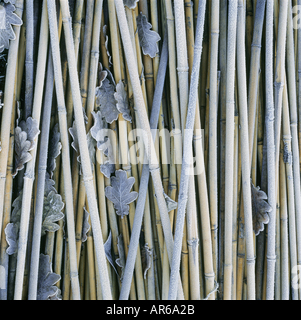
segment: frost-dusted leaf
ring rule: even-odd
[[[61,212],[65,204],[62,201],[62,197],[58,194],[54,193],[56,192],[51,191],[45,199],[44,198],[43,215],[42,232],[41,234],[42,236],[46,234],[46,231],[50,232],[54,232],[58,230],[60,227],[56,222],[64,218],[64,214]]]
[[[58,294],[58,288],[54,285],[61,279],[60,275],[53,273],[50,261],[50,257],[48,255],[40,254],[39,268],[38,277],[37,300],[47,300],[52,297],[53,297]]]
[[[54,186],[56,182],[49,178],[51,177],[50,176],[48,172],[46,174],[45,181],[44,196],[47,197],[50,192],[53,191],[54,193],[58,193],[57,192]]]
[[[116,101],[114,96],[115,90],[114,85],[111,84],[107,78],[103,81],[103,82],[101,87],[97,87],[96,90],[96,104],[99,109],[101,113],[105,118],[107,123],[112,123],[116,120],[118,119],[119,112],[116,106]]]
[[[61,291],[62,290],[58,289],[56,294],[55,295],[48,298],[47,300],[62,300],[62,296]]]
[[[6,252],[8,255],[12,255],[16,253],[18,248],[18,227],[12,223],[8,223],[5,229],[6,241],[8,245]]]
[[[15,225],[19,225],[20,223],[21,214],[22,202],[23,192],[21,191],[17,197],[13,202],[12,204],[13,210],[11,216],[11,222],[15,224]]]
[[[123,0],[124,5],[128,7],[130,9],[135,9],[138,1],[140,0]]]
[[[142,265],[143,269],[144,279],[146,279],[146,275],[148,270],[149,270],[151,266],[152,256],[153,250],[149,248],[148,243],[145,243],[144,247],[142,248],[141,257]]]
[[[148,55],[152,58],[154,58],[159,51],[158,45],[157,42],[161,40],[161,38],[157,32],[150,30],[153,26],[147,21],[147,17],[141,13],[137,16],[137,24],[139,40],[144,55]]]
[[[116,87],[116,83],[114,77],[112,73],[109,69],[105,68],[104,68],[107,73],[107,77],[106,77],[109,81],[114,87],[115,90]]]
[[[138,196],[138,193],[134,191],[130,191],[135,182],[135,178],[133,177],[127,178],[127,173],[122,170],[117,170],[115,173],[115,177],[111,177],[111,186],[105,187],[105,194],[108,199],[113,202],[117,215],[121,215],[121,218],[129,213],[129,204],[136,200]]]
[[[166,203],[168,211],[169,212],[175,210],[177,207],[177,202],[173,200],[164,192],[163,193]],[[157,197],[156,194],[155,196]]]
[[[40,132],[38,122],[37,120],[30,117],[29,117],[25,120],[27,121],[21,121],[19,125],[21,128],[23,132],[24,130],[27,134],[27,141],[28,139],[31,143],[30,151],[31,150],[35,147],[35,141],[34,141]]]
[[[111,164],[110,161],[106,161],[104,164],[100,165],[100,170],[106,178],[110,178],[111,176],[115,171],[115,164]]]
[[[113,65],[112,63],[112,59],[111,55],[109,51],[108,44],[109,46],[109,39],[107,33],[107,25],[104,25],[103,27],[103,31],[105,39],[105,47],[107,55],[109,59],[109,64],[112,65]]]
[[[104,248],[106,257],[109,262],[115,271],[118,276],[118,273],[115,267],[115,265],[112,256],[112,235],[110,230],[109,236],[104,244]]]
[[[92,135],[90,130],[87,135],[87,141],[89,153],[91,164],[91,166],[92,170],[93,170],[95,162],[95,148],[97,144]]]
[[[117,102],[116,106],[119,112],[122,113],[123,118],[127,121],[132,122],[132,118],[130,114],[130,111],[128,101],[127,94],[125,90],[123,82],[120,80],[116,87],[116,92],[114,95],[115,99]]]
[[[253,225],[253,229],[255,233],[255,235],[257,235],[262,231],[264,230],[264,224],[267,224],[269,221],[269,217],[268,213],[271,212],[272,208],[271,207],[265,200],[267,200],[267,196],[265,192],[263,191],[258,187],[256,188],[251,182],[252,198],[252,205]]]
[[[87,234],[91,228],[90,224],[89,223],[89,215],[90,215],[88,211],[87,211],[85,207],[83,208],[84,210],[84,215],[82,229],[82,242],[85,242],[87,239]]]
[[[125,265],[126,261],[125,259],[124,244],[123,237],[121,233],[118,237],[117,245],[119,256],[115,261],[116,263],[121,269],[120,281],[122,282],[123,278]]]
[[[49,172],[50,178],[51,178],[56,167],[56,159],[59,155],[61,151],[62,146],[60,142],[60,134],[58,124],[56,124],[52,130],[50,135],[49,142],[48,150],[47,169],[48,174]]]
[[[16,2],[16,0],[4,0],[5,3],[9,3],[9,2],[14,5]]]
[[[29,152],[31,148],[32,144],[31,141],[27,140],[27,133],[20,128],[21,127],[16,127],[15,130],[15,164],[14,171],[12,175],[14,177],[17,175],[18,171],[22,170],[24,168],[24,164],[30,161],[32,158],[31,154]]]
[[[22,21],[19,16],[17,16],[14,12],[15,10],[14,1],[9,1],[12,3],[8,3],[6,0],[5,3],[0,3],[0,53],[4,51],[4,49],[9,49],[9,41],[11,40],[15,40],[16,38],[12,25],[16,25],[18,26],[22,25]]]
[[[72,138],[73,138],[73,143],[72,141],[71,145],[75,151],[79,154],[79,147],[78,138],[77,134],[76,121],[73,121],[73,125],[70,129],[69,127],[69,132]]]
[[[102,83],[106,77],[107,77],[108,73],[105,69],[104,71],[102,65],[99,61],[98,66],[98,83],[100,88],[102,85]]]

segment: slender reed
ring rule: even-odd
[[[14,30],[16,37],[16,39],[10,43],[10,49],[8,55],[7,61],[6,76],[4,94],[4,101],[3,103],[5,107],[2,111],[0,138],[2,142],[1,147],[2,149],[0,155],[0,234],[2,230],[2,224],[4,205],[4,199],[6,176],[8,155],[9,151],[9,142],[10,128],[12,113],[12,109],[15,105],[14,100],[14,85],[16,74],[16,70],[18,55],[20,32],[21,26],[14,26]],[[23,8],[24,0],[18,0],[15,5],[16,9],[15,13],[22,19],[23,12]]]
[[[226,169],[225,174],[225,218],[224,257],[224,299],[227,300],[231,299],[232,281],[232,222],[233,200],[233,154],[234,150],[233,146],[234,142],[234,89],[235,67],[235,56],[236,34],[237,12],[237,1],[231,1],[229,4],[228,16],[229,18],[228,22],[227,67],[227,72],[226,111],[226,150],[225,165]]]
[[[71,86],[74,105],[75,118],[77,125],[77,129],[82,165],[84,179],[89,207],[93,233],[94,243],[96,250],[97,262],[101,280],[103,299],[112,299],[108,273],[104,249],[97,204],[94,187],[92,171],[90,164],[90,159],[86,137],[79,87],[79,82],[76,67],[76,63],[72,33],[70,22],[71,21],[68,4],[67,0],[61,0],[60,3],[62,12],[66,46],[69,66],[69,74],[71,82]]]
[[[192,143],[195,115],[197,96],[198,82],[202,49],[202,44],[203,36],[206,5],[206,1],[199,3],[199,8],[198,21],[196,31],[196,37],[194,51],[194,62],[191,77],[189,99],[188,107],[184,140],[184,149],[182,163],[182,167],[178,206],[176,227],[172,260],[168,298],[174,300],[176,297],[175,287],[178,281],[178,272],[180,265],[181,246],[185,215],[185,211],[187,200],[189,178],[192,173],[190,169],[192,154]],[[212,266],[212,253],[211,240],[210,238],[208,247],[211,249],[206,254],[211,255],[211,268]],[[213,285],[211,289],[209,284],[207,289],[208,293],[212,291]],[[210,230],[210,224],[207,220],[208,226]]]
[[[300,181],[300,161],[299,154],[298,131],[298,121],[297,98],[296,80],[295,63],[294,45],[293,24],[292,11],[290,3],[288,6],[288,14],[287,37],[287,43],[286,62],[287,70],[286,74],[288,87],[289,107],[290,115],[290,123],[292,139],[292,153],[293,173],[294,181],[295,203],[296,224],[297,244],[297,254],[298,258],[297,263],[300,264],[301,262],[301,204]],[[299,295],[301,295],[301,287],[299,290]]]

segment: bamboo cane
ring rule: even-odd
[[[33,59],[34,47],[34,5],[33,0],[26,0],[26,49],[25,72],[25,79],[26,77],[25,86],[25,96],[24,117],[25,121],[31,114],[32,104],[33,100],[34,80],[34,63]]]
[[[0,156],[0,223],[0,233],[2,230],[3,209],[4,203],[4,197],[6,176],[7,164],[9,149],[9,144],[6,142],[9,141],[10,128],[11,120],[12,110],[14,103],[13,99],[14,97],[14,84],[16,73],[16,67],[18,55],[20,32],[21,26],[14,26],[14,31],[17,38],[11,43],[10,48],[8,55],[6,74],[5,88],[4,93],[4,103],[5,107],[2,112],[1,126],[1,130],[0,134],[2,143],[1,148],[2,148]],[[15,13],[22,19],[23,9],[23,4],[24,0],[18,0],[16,3],[16,9]]]
[[[258,95],[258,80],[260,69],[260,64],[261,44],[264,16],[266,0],[258,0],[257,2],[255,18],[254,23],[254,29],[253,36],[251,53],[250,76],[248,91],[248,104],[249,108],[248,117],[249,143],[250,141],[249,150],[249,158],[251,158],[253,151],[253,144],[256,112],[257,108],[256,107]]]
[[[27,164],[26,171],[24,178],[24,190],[22,200],[22,206],[20,228],[17,263],[15,290],[15,295],[14,299],[21,299],[24,271],[26,256],[26,250],[28,233],[31,199],[33,184],[37,148],[34,148],[31,152],[32,160]],[[34,97],[34,103],[32,113],[33,119],[37,120],[39,125],[42,103],[42,98],[44,82],[40,80],[44,78],[46,64],[48,40],[47,11],[48,10],[44,9],[44,15],[43,26],[40,38],[40,59],[38,65],[39,66],[36,83],[36,89]],[[26,111],[29,115],[31,112],[31,106],[30,109]],[[38,139],[36,137],[35,144],[37,144]],[[30,84],[28,90],[33,87]],[[29,65],[33,62],[29,60]],[[29,71],[30,74],[33,71]]]
[[[152,140],[149,124],[147,117],[143,95],[140,86],[137,67],[133,60],[134,54],[131,45],[131,41],[129,31],[126,20],[123,4],[118,1],[115,1],[116,10],[120,28],[123,46],[128,48],[125,53],[135,98],[135,102],[139,116],[139,121],[142,128],[145,132],[143,139],[144,144],[146,147],[146,154],[150,164],[150,169],[152,176],[154,187],[156,193],[158,206],[160,211],[161,219],[169,254],[169,258],[171,258],[172,249],[173,243],[172,239],[170,223],[167,211],[166,203],[164,197],[162,184],[156,154]]]
[[[298,47],[298,60],[296,60],[296,65],[298,62],[298,113],[299,123],[298,127],[299,133],[298,139],[299,137],[299,157],[301,157],[301,120],[300,122],[301,116],[301,31],[299,27],[298,32],[298,41],[294,43],[296,44],[294,45]],[[301,0],[298,0],[298,5],[300,8],[301,4]]]
[[[296,80],[294,46],[293,29],[292,10],[290,5],[288,5],[288,15],[287,38],[287,50],[286,57],[287,73],[288,91],[289,103],[290,119],[290,123],[292,138],[292,156],[293,168],[294,182],[295,202],[296,224],[297,244],[297,248],[298,264],[301,263],[301,207],[300,179],[300,161],[299,154],[298,131],[298,122],[297,99]],[[298,294],[301,295],[301,287]]]
[[[246,237],[246,251],[248,294],[248,300],[255,300],[255,262],[253,240],[252,206],[251,201],[250,169],[248,150],[249,144],[248,136],[247,109],[247,92],[246,69],[244,39],[244,33],[239,31],[237,34],[237,54],[238,76],[239,102],[240,111],[241,139],[241,153],[242,175],[242,182],[244,202],[244,213]],[[244,17],[243,2],[242,0],[238,0],[238,21],[237,26],[238,30],[244,30]]]
[[[94,187],[86,138],[84,124],[79,88],[78,77],[76,71],[76,63],[72,38],[72,30],[70,26],[70,15],[67,1],[60,1],[63,19],[63,21],[69,66],[69,73],[71,81],[71,85],[74,104],[75,119],[77,120],[77,127],[80,151],[84,178],[87,195],[90,211],[94,240],[94,244],[96,247],[98,266],[102,284],[102,291],[104,299],[112,299],[111,293],[104,251],[98,211]],[[56,78],[60,78],[59,70],[55,72]],[[57,98],[62,102],[64,106],[64,101],[63,96]],[[56,54],[60,53],[58,47],[56,48]],[[62,89],[57,84],[57,91]]]
[[[233,199],[233,188],[232,184],[233,180],[233,162],[234,118],[234,89],[235,55],[237,11],[237,1],[234,1],[229,4],[228,18],[229,17],[228,31],[227,60],[227,88],[226,99],[227,103],[226,120],[226,153],[225,164],[226,168],[225,177],[225,238],[224,243],[225,247],[224,268],[224,299],[226,300],[231,299],[232,281],[232,221]]]
[[[185,215],[185,209],[187,202],[188,182],[189,174],[192,174],[189,167],[192,156],[192,148],[191,144],[192,140],[196,106],[197,96],[197,90],[199,73],[202,48],[201,44],[203,39],[204,23],[206,4],[204,0],[204,4],[200,2],[198,21],[196,32],[196,36],[194,56],[194,61],[191,79],[191,84],[190,88],[188,109],[186,123],[186,128],[184,140],[184,147],[179,197],[176,228],[175,235],[173,255],[171,268],[171,272],[169,288],[169,299],[175,299],[176,297],[175,286],[178,280],[178,271],[180,263],[180,244],[182,241],[182,237]],[[208,241],[207,252],[209,258],[206,265],[207,268],[212,270],[205,270],[206,273],[213,273],[212,266],[212,253],[211,240]],[[213,282],[209,281],[213,279],[210,277],[206,287],[209,294],[213,289]],[[207,227],[210,229],[209,217],[203,217]]]
[[[217,118],[218,110],[217,81],[218,52],[219,36],[219,13],[220,1],[216,0],[211,2],[211,46],[210,53],[211,51],[210,64],[210,87],[209,110],[209,162],[208,169],[210,177],[209,189],[210,211],[212,234],[212,241],[214,261],[214,271],[217,272],[218,244],[217,240],[218,212],[218,190],[217,183],[218,185],[217,162]]]
[[[220,103],[220,181],[219,204],[220,202],[219,211],[219,240],[218,245],[219,249],[218,254],[218,258],[219,264],[217,269],[218,271],[218,280],[220,287],[219,297],[222,298],[223,294],[223,271],[224,267],[223,263],[224,259],[224,248],[222,240],[224,237],[224,220],[225,198],[225,161],[226,117],[226,87],[227,79],[226,77],[227,71],[227,12],[228,2],[224,0],[221,0],[220,5],[220,30],[219,61],[221,73]]]
[[[127,299],[129,294],[130,286],[130,281],[132,277],[134,269],[135,258],[139,243],[140,230],[143,217],[145,203],[145,199],[147,190],[149,175],[149,165],[143,165],[142,173],[139,186],[139,195],[137,204],[135,217],[133,223],[130,244],[128,253],[128,257],[124,271],[124,275],[119,299]],[[166,39],[163,45],[161,56],[158,76],[159,74],[158,79],[154,96],[151,116],[150,123],[150,128],[154,130],[157,126],[159,115],[164,83],[168,57],[167,41]]]

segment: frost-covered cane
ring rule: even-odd
[[[258,0],[256,6],[256,11],[254,25],[254,29],[252,43],[251,52],[250,75],[248,91],[248,119],[249,141],[249,156],[251,162],[252,156],[253,145],[255,126],[256,109],[258,97],[259,80],[260,66],[260,58],[261,48],[262,34],[264,18],[265,6],[266,0]]]
[[[244,9],[243,0],[238,0],[238,15],[237,28],[240,32],[237,32],[237,65],[239,102],[240,114],[240,122],[241,128],[240,132],[241,148],[242,181],[243,195],[246,242],[246,251],[247,273],[247,280],[248,300],[255,300],[255,263],[253,239],[252,205],[251,194],[250,173],[249,150],[248,125],[247,94],[246,66],[245,55],[245,42],[244,23]]]
[[[232,225],[233,221],[232,217],[233,213],[233,185],[234,151],[234,92],[235,70],[235,58],[237,11],[237,0],[229,1],[228,20],[227,67],[227,78],[226,101],[226,148],[225,165],[226,169],[225,174],[225,210],[224,253],[224,299],[229,300],[231,299],[232,285]]]
[[[5,187],[7,164],[9,149],[9,144],[10,126],[11,122],[12,110],[15,106],[14,95],[14,87],[18,55],[20,32],[21,28],[19,24],[18,26],[14,26],[14,31],[16,36],[15,40],[10,42],[10,47],[8,55],[5,84],[4,95],[4,106],[2,111],[2,115],[0,137],[1,144],[0,161],[0,234],[2,230],[3,211]],[[24,0],[18,0],[15,5],[16,9],[15,14],[21,18],[22,18]]]
[[[101,281],[102,292],[104,300],[112,299],[111,289],[109,279],[104,248],[99,216],[96,197],[93,180],[92,169],[90,163],[90,159],[86,137],[86,133],[82,109],[82,105],[80,93],[79,82],[77,71],[73,40],[71,24],[71,19],[69,9],[69,5],[67,0],[61,0],[60,2],[63,22],[66,46],[70,81],[74,105],[74,110],[75,120],[77,124],[77,130],[83,173],[90,213],[97,263]]]
[[[204,27],[206,5],[206,1],[200,1],[199,5],[194,52],[193,70],[192,68],[190,87],[189,100],[186,122],[186,128],[184,140],[184,145],[182,167],[180,186],[178,208],[173,252],[171,269],[169,290],[168,299],[175,300],[176,298],[176,291],[175,289],[178,282],[182,242],[183,231],[185,215],[185,211],[187,202],[188,186],[189,179],[191,174],[190,169],[192,157],[192,144],[196,105],[201,56],[202,52],[202,46]],[[213,288],[208,288],[210,292]]]
[[[269,183],[274,183],[276,187],[278,184],[278,171],[280,144],[281,123],[282,113],[283,93],[285,66],[285,48],[286,38],[287,16],[288,0],[284,0],[280,2],[278,27],[277,52],[275,70],[275,122],[274,131],[275,153],[274,152],[275,160],[275,166],[274,168],[275,180],[268,181],[268,187],[269,189]],[[266,300],[274,300],[275,269],[276,259],[275,253],[276,225],[276,208],[274,204],[273,210],[269,216],[268,234],[267,243],[267,272],[266,295]],[[274,201],[270,199],[270,190],[268,189],[269,201],[273,207],[273,202],[276,202],[276,190]],[[268,156],[268,173],[271,168],[269,170],[269,153]],[[267,20],[269,17],[267,12],[267,14]],[[269,152],[273,152],[271,148]],[[270,177],[272,174],[270,171]]]
[[[295,64],[294,44],[293,23],[292,9],[290,5],[288,6],[287,37],[287,52],[286,56],[288,92],[289,92],[289,101],[290,121],[292,140],[292,157],[294,180],[295,203],[296,213],[297,241],[298,264],[301,264],[301,205],[300,182],[300,163],[298,139],[298,121],[297,100],[297,96]],[[299,290],[299,294],[301,294],[301,287]]]
[[[143,165],[142,173],[139,186],[139,194],[137,202],[136,211],[132,228],[130,243],[129,247],[128,256],[125,267],[121,290],[119,299],[121,300],[128,299],[134,269],[137,250],[139,244],[139,240],[145,205],[147,190],[148,190],[149,174],[149,167],[148,163]],[[161,56],[156,87],[155,89],[150,121],[150,128],[155,129],[157,128],[164,85],[168,59],[167,36],[166,36],[163,44]],[[153,139],[155,138],[153,135]]]
[[[48,48],[48,41],[49,37],[48,28],[47,1],[44,0],[43,6],[40,37],[36,79],[36,86],[33,102],[32,117],[40,123],[40,118],[42,106],[42,101],[44,86],[44,81],[45,73],[46,63]],[[33,188],[33,184],[34,178],[33,174],[35,170],[35,164],[37,152],[37,148],[35,148],[31,151],[32,159],[27,165],[26,172],[24,179],[24,184],[22,200],[21,223],[25,229],[26,235],[28,232],[28,224],[30,212],[30,207]],[[20,288],[22,288],[24,270],[21,270],[20,277]],[[40,244],[40,236],[39,239],[33,238],[33,246]],[[18,252],[18,260],[17,271],[20,266],[21,261],[19,255],[19,249]],[[39,249],[38,247],[36,259],[37,265],[39,260]],[[36,269],[33,266],[30,271],[32,275],[34,269],[38,271],[38,265]],[[24,248],[20,250],[26,250],[27,235],[26,238],[26,242],[23,244]],[[16,293],[18,275],[17,272],[16,279],[15,291]],[[24,254],[22,264],[25,263],[25,256]],[[28,285],[31,289],[33,283]],[[37,282],[34,286],[36,291]],[[34,257],[33,251],[31,258]],[[20,227],[20,236],[21,234],[21,225]],[[37,271],[35,275],[37,280]],[[36,299],[36,295],[33,299]],[[44,197],[44,192],[42,198]],[[29,292],[31,292],[30,288]]]
[[[61,64],[58,34],[56,12],[55,3],[51,0],[47,0],[48,15],[49,19],[50,34],[52,53],[53,64],[57,97],[58,105],[59,121],[62,146],[62,150],[63,172],[65,193],[68,194],[68,190],[72,190],[72,182],[70,164],[69,146],[66,113],[63,88]],[[75,300],[80,300],[80,292],[78,274],[76,254],[75,234],[74,221],[73,198],[72,194],[66,198],[66,213],[69,243],[71,284],[72,285],[73,299]]]
[[[142,130],[144,130],[143,140],[146,150],[146,154],[150,164],[150,170],[152,177],[157,198],[157,201],[160,213],[162,225],[167,247],[169,258],[172,256],[173,244],[173,239],[169,217],[166,202],[164,196],[163,189],[158,162],[149,123],[142,92],[136,63],[134,59],[134,55],[130,36],[124,9],[123,2],[118,0],[115,0],[115,3],[118,20],[124,48],[126,48],[125,53],[129,71],[137,110]],[[177,294],[177,290],[175,290],[175,294]]]

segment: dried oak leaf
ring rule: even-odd
[[[19,125],[15,129],[15,168],[12,176],[15,177],[19,171],[23,169],[25,163],[29,162],[33,158],[29,152],[35,147],[35,140],[40,132],[38,128],[38,121],[30,117],[25,121],[21,121]]]
[[[103,82],[101,87],[97,87],[96,90],[96,106],[100,109],[101,113],[106,120],[106,122],[111,124],[118,119],[119,112],[116,106],[116,101],[114,96],[115,90],[115,88],[113,84],[106,78]]]
[[[112,234],[110,230],[109,236],[104,244],[104,248],[106,257],[109,262],[115,271],[118,276],[118,273],[115,266],[112,256]]]
[[[141,257],[142,265],[143,269],[144,279],[146,279],[146,275],[148,270],[149,270],[151,266],[152,256],[153,250],[149,248],[148,243],[145,243],[144,247],[142,248]]]
[[[105,194],[108,199],[113,202],[117,215],[121,215],[121,218],[129,213],[129,204],[136,200],[138,196],[138,193],[134,191],[130,191],[135,182],[135,178],[133,177],[127,178],[127,172],[122,170],[117,170],[115,173],[115,177],[111,177],[111,186],[105,187]]]
[[[60,142],[60,134],[58,126],[58,124],[56,124],[52,130],[50,135],[49,142],[48,150],[47,169],[48,174],[49,172],[50,178],[51,178],[56,167],[56,159],[59,155],[61,151],[62,145]]]
[[[263,191],[258,187],[256,188],[251,182],[252,202],[252,207],[253,225],[253,229],[255,233],[255,235],[257,235],[262,231],[264,230],[264,224],[267,224],[269,221],[269,217],[268,213],[272,211],[271,207],[265,200],[268,198],[265,192]]]
[[[103,31],[105,39],[105,47],[107,55],[109,60],[109,64],[112,65],[113,65],[112,62],[112,57],[109,51],[108,45],[109,39],[107,33],[107,25],[104,25],[103,27]]]
[[[16,225],[12,223],[8,223],[5,229],[6,241],[8,244],[8,249],[7,247],[6,252],[8,255],[12,255],[16,253],[18,248],[18,229],[19,229]]]
[[[130,114],[130,111],[128,101],[127,94],[125,90],[123,82],[120,80],[116,87],[116,92],[114,95],[115,99],[117,102],[116,106],[119,112],[122,113],[124,120],[129,121],[130,123],[132,122],[132,118]]]
[[[14,1],[9,1],[12,3],[10,3],[6,0],[5,3],[0,3],[0,53],[4,51],[4,49],[9,49],[9,40],[15,40],[16,38],[12,25],[22,26],[22,21],[20,17],[14,13],[15,10]]]
[[[99,61],[98,70],[98,75],[99,87],[103,86],[102,85],[102,83],[106,78],[108,74],[106,70],[103,70],[103,67],[101,63]]]
[[[55,296],[60,292],[58,292],[58,288],[54,285],[61,279],[60,275],[53,273],[50,261],[50,257],[48,255],[40,254],[39,268],[38,277],[37,300],[47,300]]]
[[[88,211],[87,211],[85,207],[83,208],[84,210],[84,215],[82,227],[82,242],[85,242],[87,239],[87,233],[90,231],[91,227],[89,223],[89,215],[90,215]]]
[[[161,38],[157,32],[150,30],[153,26],[147,21],[147,17],[141,13],[137,16],[137,23],[138,33],[140,45],[142,49],[144,55],[148,55],[152,58],[154,58],[159,51],[158,45],[157,42],[161,40]]]
[[[115,171],[115,164],[110,163],[110,161],[105,161],[105,163],[100,165],[100,170],[106,178],[110,178],[111,176]]]
[[[138,1],[140,0],[123,0],[124,5],[128,7],[130,9],[135,9]]]
[[[18,171],[22,170],[24,168],[24,164],[30,161],[32,158],[31,154],[29,152],[31,149],[31,141],[27,140],[27,133],[17,126],[15,129],[15,164],[14,171],[12,175],[14,177],[17,175]]]
[[[46,234],[46,231],[50,232],[54,232],[58,230],[59,230],[60,227],[56,222],[64,218],[64,214],[61,212],[64,206],[64,204],[62,201],[62,197],[58,194],[57,194],[53,191],[52,190],[44,200],[43,213],[42,233],[41,234],[42,236]]]
[[[120,281],[122,282],[123,278],[125,265],[126,261],[125,259],[124,244],[123,237],[121,233],[118,237],[117,245],[119,256],[115,261],[116,263],[121,269]]]

